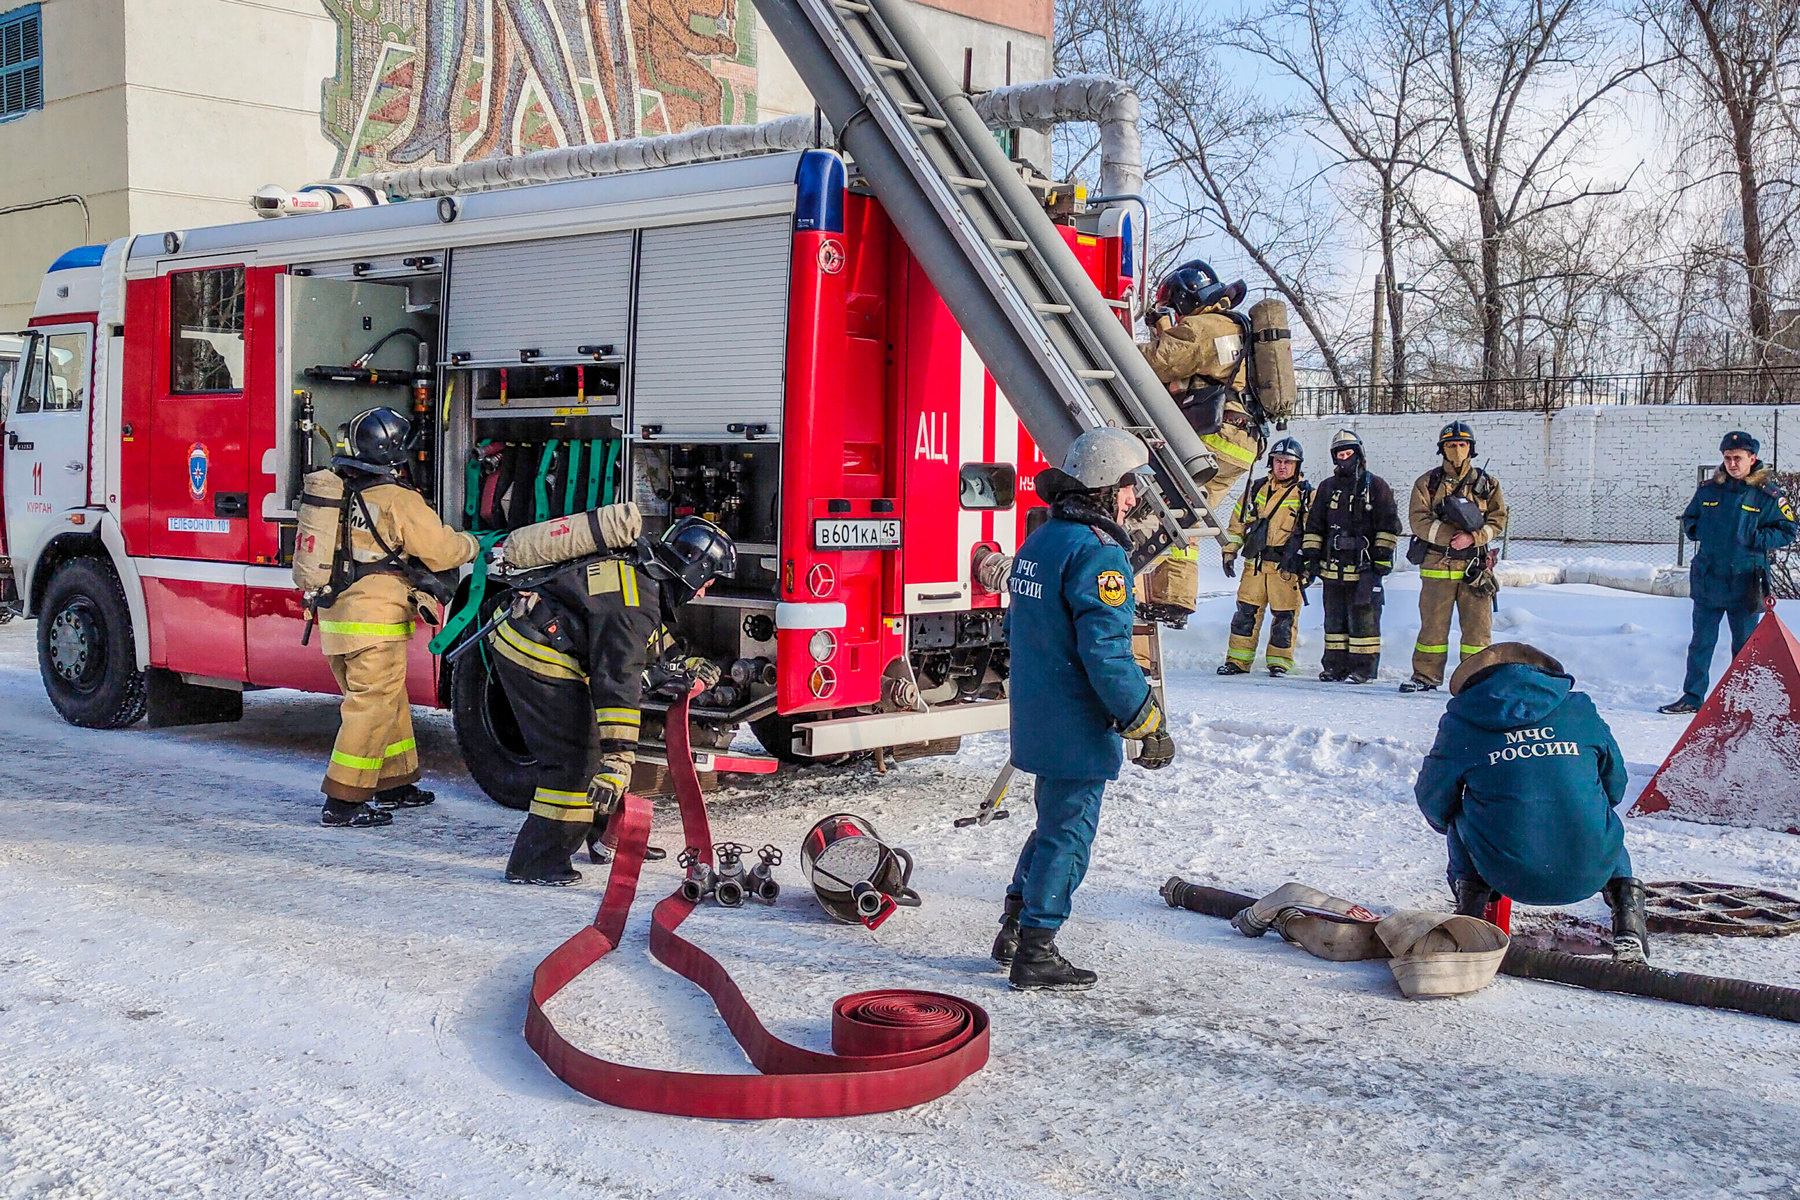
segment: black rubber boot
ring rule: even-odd
[[[589,827],[576,822],[558,821],[531,813],[527,818],[516,839],[505,873],[507,882],[551,886],[565,886],[579,881],[583,876],[571,866],[570,857],[582,844]]]
[[[373,808],[362,802],[351,802],[328,798],[321,812],[320,822],[322,826],[338,828],[369,828],[390,825],[393,820],[392,813]]]
[[[1494,895],[1493,889],[1485,881],[1478,878],[1465,878],[1455,881],[1456,906],[1454,911],[1456,915],[1469,916],[1485,919],[1486,910]]]
[[[1677,700],[1658,708],[1657,712],[1670,715],[1686,715],[1698,712],[1698,706],[1684,698],[1678,698]]]
[[[1054,942],[1055,930],[1021,926],[1016,954],[1012,963],[1009,980],[1012,988],[1018,990],[1084,991],[1094,987],[1098,977],[1094,972],[1075,967],[1060,954]]]
[[[1346,677],[1346,673],[1328,668],[1321,670],[1318,677],[1320,681],[1327,682],[1342,682]]]
[[[1216,670],[1216,674],[1223,676],[1230,676],[1248,674],[1250,669],[1233,661],[1228,661],[1219,666]]]
[[[1019,943],[1020,934],[1019,917],[1023,909],[1023,897],[1009,893],[1005,896],[1001,926],[992,945],[991,957],[996,963],[1010,967],[1015,958]]]
[[[1645,888],[1643,882],[1633,877],[1621,877],[1608,882],[1603,893],[1613,915],[1614,961],[1628,963],[1648,963],[1648,938]]]
[[[1270,663],[1267,668],[1269,675],[1273,678],[1279,678],[1288,674],[1288,668],[1278,664]]]
[[[390,810],[395,809],[420,807],[432,804],[435,800],[435,793],[418,787],[416,784],[409,783],[401,786],[376,792],[370,803],[377,808]]]
[[[1415,678],[1400,683],[1398,690],[1402,693],[1428,692],[1438,690],[1439,685]]]
[[[617,839],[608,840],[607,833],[611,816],[597,817],[585,835],[585,842],[590,862],[599,865],[612,862]],[[646,845],[643,855],[643,861],[650,862],[661,861],[667,858],[667,851],[662,847]]]

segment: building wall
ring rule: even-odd
[[[748,0],[80,0],[42,0],[46,107],[0,125],[0,209],[72,194],[87,204],[0,215],[0,330],[25,323],[46,266],[68,247],[139,233],[245,220],[249,195],[266,183],[296,186],[318,179],[422,162],[452,161],[634,134],[655,135],[712,123],[740,123],[811,110],[811,99]],[[922,0],[913,11],[958,76],[965,46],[973,49],[972,82],[982,89],[1007,82],[1022,82],[1050,75],[1053,0]],[[1048,159],[1038,140],[1023,143],[1027,157]],[[506,14],[518,12],[535,23],[522,33]]]
[[[26,323],[45,269],[62,251],[83,242],[119,236],[128,228],[125,62],[121,9],[125,0],[40,0],[44,53],[43,108],[0,124],[0,210],[66,196],[81,197],[87,209],[72,203],[0,215],[0,330],[15,330]],[[7,0],[0,0],[0,14],[16,7]]]
[[[1719,440],[1731,429],[1747,429],[1761,441],[1763,460],[1779,466],[1781,438],[1789,440],[1789,461],[1800,461],[1800,408],[1775,406],[1590,406],[1565,409],[1554,414],[1488,413],[1466,416],[1476,436],[1477,463],[1502,483],[1511,514],[1511,535],[1517,538],[1583,542],[1672,543],[1678,539],[1678,518],[1694,491],[1699,467],[1717,465]],[[1363,439],[1370,468],[1390,483],[1403,507],[1414,480],[1437,464],[1436,435],[1453,414],[1347,416],[1293,421],[1288,430],[1304,447],[1309,478],[1320,479],[1330,472],[1329,444],[1338,429],[1352,429]]]

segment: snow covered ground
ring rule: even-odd
[[[824,1049],[832,999],[869,986],[913,986],[967,995],[993,1014],[993,1061],[946,1099],[906,1112],[831,1122],[709,1123],[614,1110],[573,1095],[546,1072],[519,1036],[531,967],[594,912],[605,872],[561,892],[507,887],[499,875],[518,817],[484,800],[459,765],[445,715],[418,713],[426,769],[441,801],[378,832],[318,828],[316,782],[335,726],[332,698],[253,693],[240,725],[101,733],[64,726],[42,696],[29,624],[0,630],[0,1153],[0,1196],[873,1197],[1800,1196],[1800,1027],[1505,978],[1462,1001],[1407,1002],[1382,964],[1333,965],[1162,904],[1155,889],[1170,872],[1252,893],[1298,878],[1374,906],[1446,906],[1441,846],[1416,813],[1409,790],[1444,697],[1397,695],[1416,627],[1413,579],[1393,583],[1382,683],[1358,689],[1300,678],[1216,678],[1231,601],[1222,577],[1189,631],[1171,638],[1171,705],[1182,757],[1156,776],[1129,768],[1108,797],[1094,863],[1062,945],[1103,980],[1085,997],[1015,995],[986,958],[999,896],[1032,810],[984,830],[951,830],[950,819],[975,805],[1003,758],[1003,740],[978,738],[953,760],[792,772],[714,798],[717,835],[791,848],[777,908],[701,909],[683,931],[723,959],[776,1033]],[[1565,660],[1614,726],[1639,789],[1682,729],[1652,709],[1677,693],[1688,604],[1576,585],[1505,590],[1496,636],[1531,640]],[[552,1015],[595,1053],[697,1071],[745,1069],[705,997],[647,957],[648,900],[674,887],[674,863],[652,864],[625,946],[559,996]],[[842,807],[863,813],[916,856],[924,909],[901,912],[876,935],[826,922],[800,883],[792,848],[815,817]],[[1800,838],[1634,817],[1627,840],[1643,877],[1746,881],[1800,894]],[[1800,985],[1800,942],[1660,937],[1658,960],[1693,969]],[[1317,605],[1304,612],[1301,664],[1316,667],[1322,639]],[[1573,911],[1604,921],[1593,900]]]

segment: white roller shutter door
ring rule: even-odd
[[[792,238],[789,216],[646,229],[641,236],[635,345],[632,355],[632,423],[637,429],[660,424],[663,438],[727,439],[742,436],[727,432],[727,424],[764,424],[771,438],[781,432]]]
[[[521,350],[536,349],[545,363],[579,361],[578,346],[611,344],[624,354],[629,333],[632,233],[624,232],[463,248],[453,251],[445,349],[448,354],[468,354],[472,363],[519,363]]]

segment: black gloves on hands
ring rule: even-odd
[[[1227,578],[1236,578],[1235,556],[1225,556],[1222,561],[1223,571]]]
[[[1140,741],[1140,753],[1136,761],[1138,765],[1151,770],[1158,770],[1168,765],[1175,757],[1175,743],[1167,731],[1164,716],[1153,691],[1148,694],[1136,714],[1120,732],[1124,738]]]

